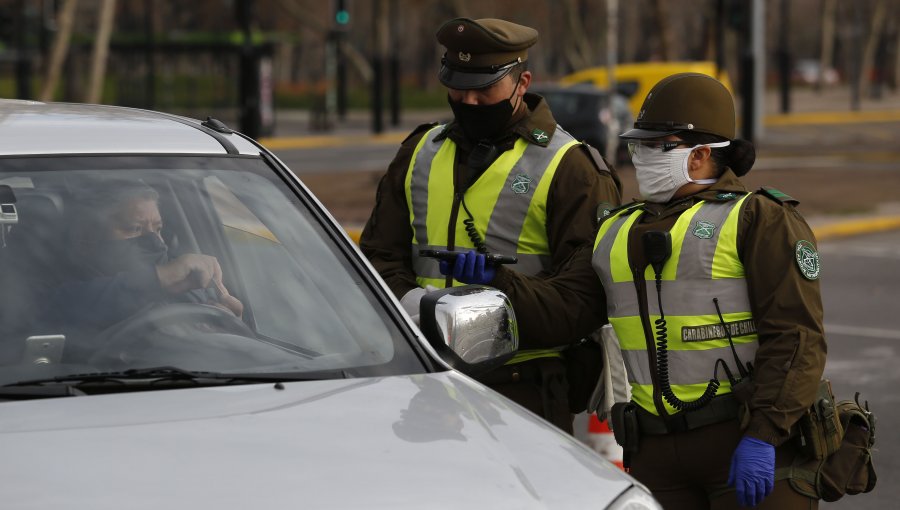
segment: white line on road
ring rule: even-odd
[[[830,333],[851,336],[884,339],[900,340],[900,331],[886,329],[856,326],[825,324],[825,331],[826,335]]]

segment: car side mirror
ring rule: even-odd
[[[439,355],[452,367],[468,375],[476,375],[501,365],[510,359],[518,348],[518,334],[516,318],[511,303],[505,294],[494,288],[476,285],[468,285],[442,289],[425,294],[420,302],[420,327],[426,338]]]

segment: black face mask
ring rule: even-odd
[[[88,250],[91,254],[92,260],[88,260],[87,264],[105,276],[112,276],[121,272],[128,272],[143,268],[165,264],[168,260],[168,249],[164,241],[157,234],[147,234],[132,238],[101,241],[94,244]]]
[[[475,141],[492,140],[499,136],[510,120],[514,111],[514,107],[509,101],[515,94],[519,82],[509,98],[490,105],[475,105],[454,101],[448,96],[448,102],[456,120],[468,139]]]

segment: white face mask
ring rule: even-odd
[[[716,178],[696,180],[690,178],[687,166],[689,156],[693,150],[704,145],[712,148],[729,146],[730,141],[697,145],[691,148],[673,149],[669,151],[637,144],[632,155],[632,161],[635,168],[640,194],[643,199],[651,202],[662,203],[668,202],[681,187],[688,183],[705,184],[712,184],[716,182]]]

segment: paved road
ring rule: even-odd
[[[851,497],[832,504],[823,504],[824,508],[867,509],[896,508],[900,495],[900,425],[900,316],[900,230],[845,238],[820,243],[823,300],[829,350],[825,376],[831,380],[837,399],[852,398],[853,392],[860,391],[862,399],[867,399],[878,417],[876,464],[879,480],[875,490],[869,494]]]

